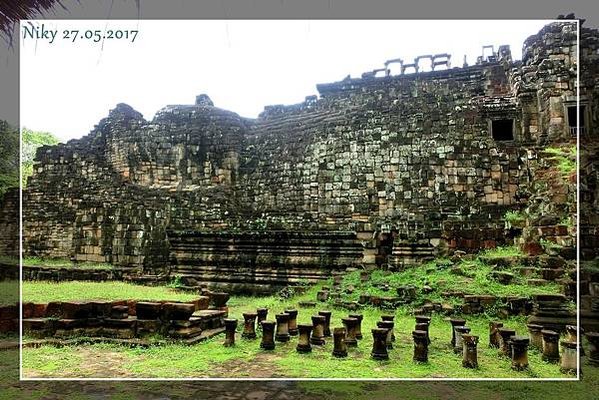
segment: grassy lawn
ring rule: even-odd
[[[388,361],[376,361],[371,359],[372,337],[370,330],[382,314],[390,312],[371,308],[361,310],[364,316],[362,327],[364,336],[357,349],[350,349],[348,358],[338,359],[332,356],[332,339],[328,339],[326,345],[320,348],[314,346],[311,354],[298,354],[295,349],[297,342],[295,337],[287,344],[278,343],[275,351],[269,352],[259,349],[259,340],[247,340],[239,338],[242,327],[242,313],[261,307],[269,307],[269,319],[274,319],[274,315],[290,307],[297,307],[297,301],[314,299],[318,286],[301,295],[285,301],[274,296],[261,298],[247,297],[232,297],[229,303],[231,317],[240,320],[235,348],[223,348],[223,335],[193,346],[175,343],[149,348],[133,348],[111,344],[84,345],[60,348],[45,346],[38,348],[24,348],[23,353],[24,372],[28,376],[51,377],[288,377],[325,378],[438,378],[451,377],[468,378],[499,377],[510,378],[565,377],[556,365],[543,362],[539,353],[533,350],[529,351],[530,369],[524,372],[511,371],[509,359],[498,356],[497,350],[488,348],[488,322],[491,317],[481,316],[466,316],[467,323],[472,329],[472,333],[481,336],[478,355],[480,367],[477,371],[461,367],[461,357],[454,354],[449,343],[451,337],[450,324],[441,316],[434,314],[430,330],[432,343],[429,349],[429,364],[420,364],[412,362],[413,346],[411,332],[414,327],[414,318],[405,307],[395,311],[397,341]],[[328,308],[333,312],[331,327],[341,326],[340,319],[348,314],[347,310],[332,308],[320,302],[316,309],[299,308],[298,323],[307,323],[318,310]],[[524,316],[505,320],[505,325],[516,329],[518,333],[526,333]]]
[[[19,296],[19,280],[8,280],[6,281],[0,281],[0,305],[13,305],[18,302]]]
[[[197,298],[197,294],[181,292],[165,286],[145,286],[116,281],[100,282],[75,281],[61,282],[34,281],[24,281],[22,287],[24,302],[45,303],[52,301],[72,301],[95,300],[140,300],[153,301],[157,300],[190,301]]]

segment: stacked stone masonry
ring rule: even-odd
[[[257,119],[247,119],[214,106],[207,95],[198,96],[195,105],[166,106],[149,122],[128,105],[118,104],[85,138],[38,150],[34,171],[24,195],[24,250],[26,255],[70,258],[139,268],[146,273],[172,272],[227,286],[240,283],[258,286],[327,278],[332,271],[362,264],[402,267],[452,249],[475,250],[513,242],[501,217],[508,211],[526,207],[526,193],[540,164],[544,146],[574,141],[567,119],[568,108],[576,94],[576,25],[570,22],[551,23],[525,41],[522,61],[513,61],[508,46],[473,66],[380,77],[371,74],[317,86],[320,96],[309,96],[302,104],[267,106]],[[580,51],[589,56],[580,66],[582,94],[589,113],[599,107],[596,87],[598,31],[582,27]],[[586,126],[599,126],[595,112]]]

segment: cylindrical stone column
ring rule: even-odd
[[[515,370],[520,371],[528,368],[528,357],[527,352],[530,341],[529,337],[515,335],[510,338],[511,348],[511,353],[512,363],[511,368]]]
[[[471,330],[471,328],[470,327],[462,326],[456,326],[454,330],[455,330],[455,338],[454,353],[458,354],[462,354],[463,352],[463,340],[462,336],[465,334],[469,334]]]
[[[541,351],[542,351],[542,336],[541,331],[543,330],[543,326],[542,325],[534,324],[527,324],[527,328],[529,333],[530,339],[530,345]]]
[[[257,337],[255,329],[255,321],[257,317],[257,313],[243,313],[244,323],[244,329],[242,333],[242,337],[248,339],[254,339]]]
[[[563,373],[577,373],[578,365],[577,367],[578,354],[577,350],[579,346],[577,341],[564,340],[560,342],[562,346],[562,351],[560,363],[560,371]]]
[[[542,330],[541,332],[543,339],[543,350],[542,359],[545,361],[555,363],[559,362],[559,333],[551,330]]]
[[[348,354],[347,349],[346,340],[345,342],[346,336],[346,329],[341,327],[333,328],[333,332],[334,348],[332,354],[336,357],[347,357]]]
[[[325,337],[329,337],[331,336],[330,323],[332,313],[333,312],[324,310],[318,312],[318,315],[320,315],[325,317],[325,319],[323,327],[323,336]]]
[[[289,309],[284,311],[284,313],[289,314],[288,329],[288,331],[289,335],[293,336],[297,336],[298,334],[297,318],[298,312],[296,309]]]
[[[363,336],[361,329],[361,325],[363,318],[363,314],[354,313],[347,315],[351,318],[354,318],[358,320],[355,331],[355,335],[356,339],[360,340],[364,337]]]
[[[260,345],[261,348],[267,350],[271,350],[275,348],[274,334],[275,330],[275,321],[261,321],[260,325],[261,325],[263,333]]]
[[[312,351],[312,348],[310,344],[310,338],[313,326],[309,324],[298,324],[297,327],[299,335],[298,342],[296,349],[298,353],[307,353]]]
[[[381,315],[381,320],[383,321],[387,321],[394,322],[394,315]],[[394,329],[391,329],[391,340],[393,341],[397,340],[395,338]]]
[[[429,329],[430,325],[429,324],[424,322],[419,322],[421,323],[416,323],[415,330],[421,330],[426,332],[427,334],[427,340],[429,344],[431,343],[429,333]]]
[[[388,349],[392,349],[393,347],[392,338],[394,327],[394,322],[392,321],[378,321],[377,323],[377,327],[379,328],[388,329],[388,335],[386,340],[386,344]]]
[[[450,318],[449,321],[451,325],[452,335],[451,343],[452,347],[455,347],[455,339],[456,341],[455,332],[455,327],[458,326],[465,326],[467,320],[455,318]]]
[[[276,314],[275,317],[277,322],[275,340],[281,342],[288,342],[290,339],[289,331],[288,330],[289,314],[286,313]]]
[[[477,346],[479,338],[478,336],[467,334],[461,335],[461,339],[463,343],[463,347],[462,354],[463,352],[462,366],[465,368],[478,368],[477,351]]]
[[[222,344],[226,347],[234,346],[235,344],[235,333],[237,326],[237,319],[232,319],[226,318],[225,320],[224,318],[225,332],[225,342]]]
[[[500,346],[500,342],[501,338],[498,332],[499,328],[503,327],[503,323],[498,321],[490,321],[489,324],[489,347],[494,348],[499,348]]]
[[[589,347],[588,364],[595,366],[599,366],[599,332],[589,332],[584,334],[589,342]]]
[[[261,322],[267,320],[268,310],[267,308],[259,308],[256,310],[257,318],[257,325],[260,329],[261,327]]]
[[[413,360],[419,362],[428,362],[428,337],[427,332],[420,330],[413,330],[412,334],[414,342],[414,349]]]
[[[310,340],[311,344],[318,345],[325,345],[324,334],[324,329],[325,317],[321,315],[316,315],[311,317],[313,325],[313,331],[312,336]]]
[[[498,331],[500,338],[500,350],[501,354],[507,357],[511,357],[510,340],[511,337],[516,335],[516,330],[504,327],[500,327]]]
[[[389,358],[386,342],[388,333],[388,329],[380,328],[372,328],[373,342],[373,347],[371,353],[371,358],[378,360],[388,360]]]
[[[342,322],[344,326],[346,331],[346,335],[345,342],[347,347],[357,347],[358,343],[355,334],[356,328],[359,321],[355,318],[345,317],[347,318],[342,318]]]

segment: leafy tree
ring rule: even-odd
[[[35,157],[36,150],[43,145],[55,145],[61,142],[51,133],[47,132],[33,131],[24,127],[22,130],[22,173],[22,186],[25,187],[27,182],[27,178],[33,174],[33,161]]]
[[[19,186],[19,137],[18,130],[3,120],[0,120],[0,197],[3,196],[7,189]]]

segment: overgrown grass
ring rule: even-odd
[[[483,261],[501,257],[515,257],[523,255],[515,245],[488,250],[480,253],[480,256],[472,260],[465,260],[453,265],[448,259],[438,259],[434,261],[398,272],[376,270],[371,273],[370,280],[365,283],[360,282],[359,270],[345,275],[342,285],[343,299],[347,301],[356,301],[362,293],[377,296],[396,296],[395,288],[405,285],[415,285],[417,289],[417,304],[421,304],[426,300],[456,305],[461,304],[462,300],[458,298],[442,298],[442,292],[461,292],[465,294],[482,295],[493,295],[498,297],[511,296],[530,297],[535,294],[548,293],[558,293],[562,290],[559,284],[552,282],[539,286],[526,286],[526,277],[520,276],[517,271],[513,270],[514,278],[510,284],[504,285],[488,277],[493,270],[490,265]],[[432,289],[431,293],[425,294],[419,290],[426,285]],[[386,284],[390,287],[390,291],[385,291],[381,288]],[[350,286],[354,289],[352,293],[347,293]]]
[[[108,263],[88,262],[81,262],[73,263],[71,260],[62,258],[52,258],[30,257],[23,257],[23,266],[37,266],[50,267],[63,268],[84,269],[88,269],[109,270],[114,268],[113,264]]]
[[[9,280],[5,281],[0,281],[0,305],[9,305],[17,303],[19,298],[19,281],[15,280]]]
[[[504,216],[504,220],[510,223],[511,224],[519,224],[525,221],[525,217],[521,212],[517,211],[507,211]]]
[[[568,176],[576,172],[576,146],[570,146],[566,147],[550,147],[545,149],[543,152],[552,156],[547,159],[556,161],[556,167],[564,176]]]
[[[46,303],[52,301],[72,301],[95,300],[123,300],[127,299],[153,301],[161,300],[184,301],[188,301],[198,298],[197,294],[188,293],[177,291],[167,287],[161,286],[144,286],[121,282],[114,281],[106,282],[94,282],[72,281],[64,282],[30,281],[24,281],[22,285],[23,297],[24,302]]]

